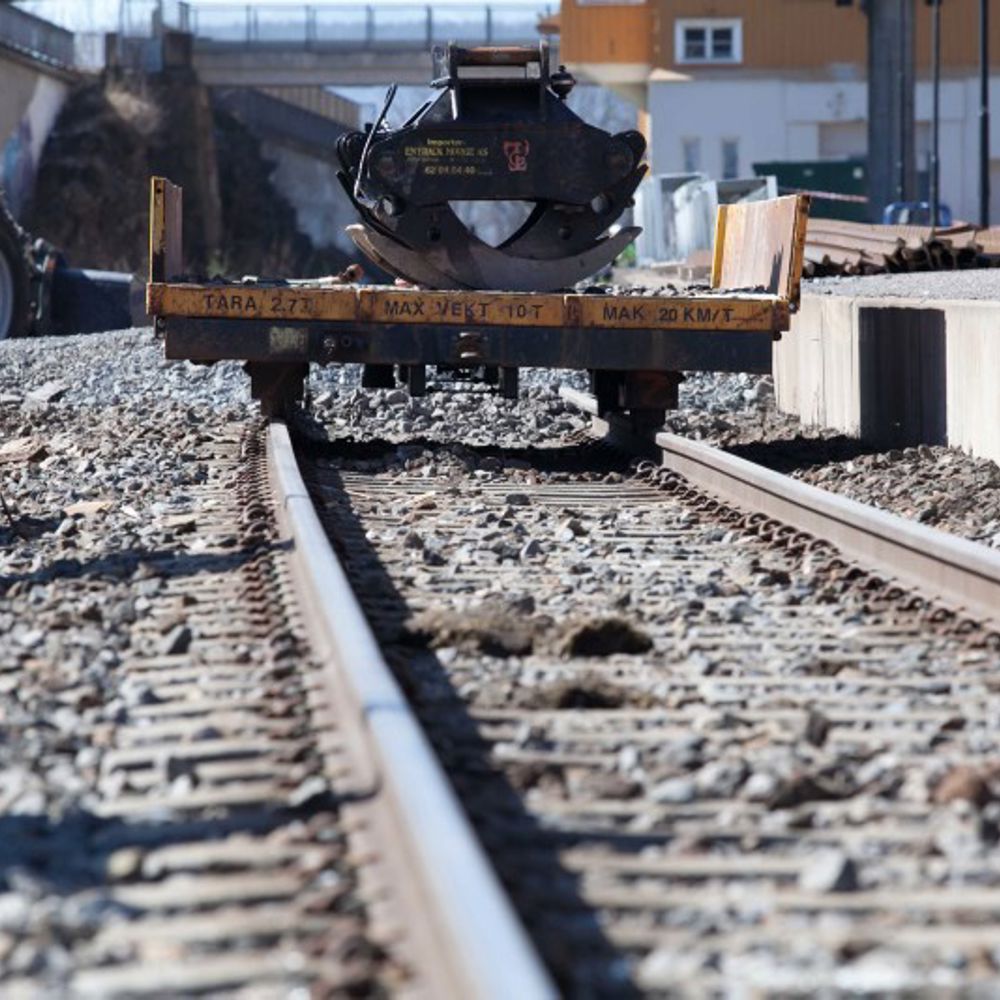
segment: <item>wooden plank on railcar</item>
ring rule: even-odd
[[[149,282],[165,282],[178,276],[183,272],[182,249],[182,189],[165,178],[155,177],[151,179],[150,198]]]
[[[725,331],[760,331],[786,329],[788,322],[787,304],[775,297],[743,298],[716,296],[686,296],[668,297],[579,295],[571,297],[581,326],[614,329],[655,329]]]
[[[757,288],[791,302],[797,301],[801,274],[809,199],[802,194],[767,200],[720,206],[721,217],[717,226],[717,235],[722,241],[721,250],[716,246],[712,279],[713,287],[723,289],[748,289]]]
[[[800,195],[798,199],[793,240],[793,253],[790,270],[790,279],[786,297],[791,305],[797,309],[800,301],[801,283],[803,274],[810,205],[810,197],[806,195]]]
[[[204,284],[150,284],[147,303],[151,316],[241,320],[355,322],[366,325],[398,324],[494,327],[593,327],[609,329],[651,329],[760,331],[787,328],[788,305],[774,296],[621,296],[508,293],[449,292],[350,286],[335,287]]]
[[[558,294],[455,291],[427,291],[416,289],[398,289],[382,287],[361,287],[359,291],[359,319],[373,323],[456,324],[521,327],[532,326],[560,326],[566,323],[564,296]]]
[[[358,319],[357,290],[355,286],[329,287],[242,285],[155,284],[148,287],[148,310],[151,315],[213,319],[350,321]]]
[[[713,247],[711,275],[710,283],[713,288],[719,289],[722,276],[722,257],[725,246],[725,236],[728,205],[723,204],[718,206],[716,217],[715,237]]]

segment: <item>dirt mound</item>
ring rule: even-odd
[[[404,626],[412,640],[433,648],[454,647],[466,652],[477,652],[496,657],[521,656],[534,652],[554,654],[561,657],[607,657],[617,654],[641,654],[652,649],[652,641],[641,628],[619,617],[615,617],[558,624],[546,615],[526,614],[514,609],[489,603],[457,613],[452,611],[425,611],[412,616]],[[570,690],[566,697],[573,698]]]
[[[149,176],[163,175],[184,187],[184,251],[186,268],[193,274],[260,274],[307,277],[341,270],[350,260],[337,249],[316,248],[297,228],[294,209],[269,181],[274,165],[261,155],[260,142],[229,114],[211,108],[207,90],[186,74],[86,83],[69,97],[43,150],[33,200],[26,213],[26,228],[60,247],[72,265],[143,273],[147,266]]]
[[[652,640],[644,631],[626,620],[616,617],[602,619],[572,624],[566,629],[561,646],[561,652],[568,656],[605,657],[618,653],[631,654],[638,654],[646,652],[652,648]]]
[[[151,138],[144,137],[138,126],[119,113],[102,86],[94,84],[83,86],[69,97],[44,148],[37,175],[34,196],[26,214],[27,229],[59,246],[72,263],[113,270],[141,270],[146,256],[145,245],[148,210],[148,184]]]
[[[485,606],[459,614],[448,611],[425,611],[413,616],[406,624],[407,630],[415,641],[425,643],[432,648],[454,647],[465,652],[477,652],[496,657],[528,655],[533,651],[539,632],[539,624],[543,628],[547,623],[518,618],[501,608]]]

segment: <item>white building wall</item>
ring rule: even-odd
[[[949,151],[961,161],[960,172],[962,179],[965,202],[968,206],[966,217],[976,219],[978,215],[979,137],[979,83],[977,78],[969,78],[956,85],[961,87],[964,114],[962,120],[960,147]],[[1000,81],[991,78],[990,99],[991,104],[990,139],[992,161],[991,208],[991,222],[1000,224],[1000,108],[997,103],[1000,98]],[[944,131],[942,129],[942,157],[945,149]]]
[[[785,145],[788,156],[782,157],[791,160],[806,160],[814,157],[814,150],[819,149],[819,123],[810,123],[790,122],[786,124],[785,135]],[[748,159],[747,164],[747,172],[752,168],[753,159]]]
[[[740,174],[749,175],[754,162],[773,160],[805,160],[822,158],[821,125],[838,123],[864,125],[867,112],[867,84],[863,81],[809,81],[775,78],[720,78],[683,81],[653,81],[649,83],[650,155],[652,173],[684,172],[683,139],[698,136],[701,141],[701,170],[713,177],[722,176],[722,140],[738,138]],[[956,218],[974,220],[978,218],[978,79],[971,78],[942,81],[940,141],[942,200],[950,206]],[[918,164],[923,170],[929,149],[932,102],[930,82],[920,82],[916,90]],[[991,140],[996,171],[1000,176],[1000,78],[991,79]],[[1000,222],[1000,191],[994,190],[993,220]]]

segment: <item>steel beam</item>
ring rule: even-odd
[[[880,223],[884,207],[894,201],[914,200],[916,188],[914,125],[914,0],[872,0],[868,5],[868,157],[869,207],[871,220]]]
[[[261,322],[161,319],[167,358],[206,362],[221,360],[282,363],[361,363],[365,364],[536,367],[630,371],[678,371],[687,370],[771,373],[772,333],[677,330],[624,330],[613,332],[596,328],[536,327],[513,328],[400,324],[374,324],[364,327],[353,324],[286,323],[279,326]]]

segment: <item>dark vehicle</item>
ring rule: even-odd
[[[44,240],[31,238],[20,226],[9,211],[0,192],[0,340],[15,337],[72,334],[124,328],[131,325],[130,294],[133,276],[126,273],[75,269],[68,267],[59,251]]]
[[[931,225],[931,206],[929,202],[923,201],[903,201],[891,203],[884,208],[882,224],[917,225]],[[942,203],[938,209],[938,227],[948,227],[952,225],[952,214],[949,206]]]
[[[0,194],[0,339],[22,335],[28,328],[30,295],[28,252],[28,239],[11,215]]]

